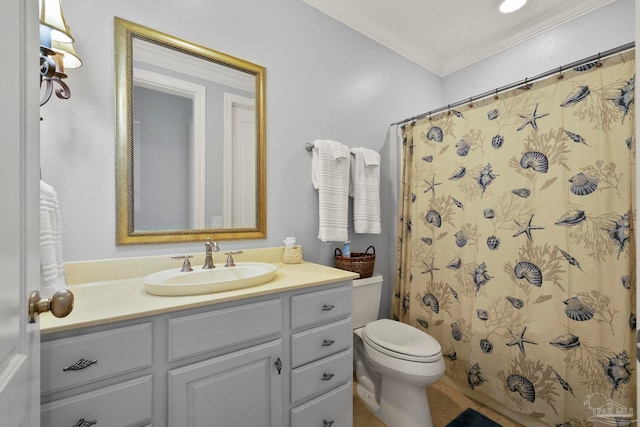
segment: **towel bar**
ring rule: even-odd
[[[314,143],[313,142],[311,143],[306,143],[305,145],[305,149],[308,151],[312,151],[314,147]],[[354,157],[354,153],[350,153],[352,157],[353,155]]]

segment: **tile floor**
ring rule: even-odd
[[[430,405],[434,427],[443,427],[467,408],[472,408],[505,427],[523,427],[522,425],[503,416],[483,405],[469,398],[463,394],[442,382],[439,382],[427,388],[426,391]],[[363,402],[358,398],[355,389],[355,382],[354,380],[353,427],[385,427],[386,425],[379,420],[365,407]]]

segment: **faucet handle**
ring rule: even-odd
[[[176,256],[173,256],[170,258],[175,259],[184,259],[183,265],[180,271],[183,272],[189,272],[193,270],[190,263],[189,259],[193,257],[193,255],[180,255]]]
[[[235,266],[235,264],[232,255],[237,254],[244,253],[241,251],[230,251],[225,253],[227,256],[227,260],[225,266],[226,267],[231,267]]]

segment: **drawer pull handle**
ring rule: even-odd
[[[72,365],[63,368],[63,371],[72,371],[81,370],[87,368],[92,365],[97,363],[97,360],[88,360],[84,358],[80,359]]]
[[[328,381],[332,379],[335,375],[330,373],[324,373],[322,377],[322,381]]]
[[[336,306],[329,304],[324,304],[322,307],[322,311],[331,311]]]
[[[283,366],[282,362],[280,358],[278,358],[275,363],[275,366],[278,372],[278,376],[279,375],[281,374],[282,366]]]
[[[334,421],[332,420],[323,420],[323,427],[332,427],[332,426],[334,423]]]
[[[334,340],[326,339],[324,341],[323,339],[322,346],[325,347],[326,347],[330,346],[336,342]]]
[[[92,420],[88,421],[84,419],[80,419],[73,427],[88,427],[97,424],[97,420]]]

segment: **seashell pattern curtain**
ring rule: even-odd
[[[403,172],[398,231],[396,276],[392,313],[396,319],[426,331],[441,343],[448,375],[463,387],[487,395],[512,410],[551,425],[588,426],[597,421],[621,426],[635,417],[635,307],[634,189],[635,181],[634,90],[634,50],[595,62],[470,105],[419,120],[403,127]]]

